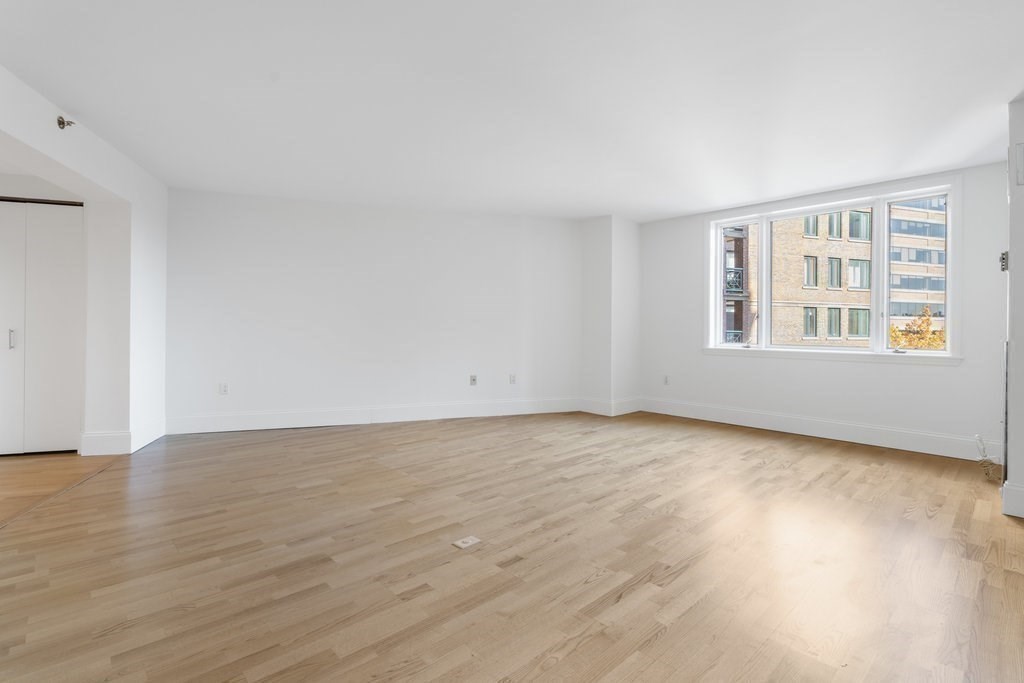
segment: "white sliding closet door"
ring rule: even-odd
[[[24,418],[25,356],[24,352],[25,310],[26,204],[0,203],[0,453],[19,453],[24,451]]]
[[[85,274],[83,220],[83,208],[75,206],[27,204],[25,295],[25,435],[24,452],[75,450],[79,449],[82,427],[82,407],[84,398],[85,322]]]

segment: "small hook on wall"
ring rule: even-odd
[[[62,115],[57,117],[57,124],[58,128],[62,130],[68,127],[76,125],[75,121],[69,119],[65,119]]]

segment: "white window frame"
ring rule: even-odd
[[[962,177],[954,174],[891,182],[858,189],[826,193],[785,202],[775,202],[754,208],[743,214],[720,212],[709,217],[707,234],[706,287],[708,309],[705,318],[705,353],[737,354],[829,360],[940,364],[957,364],[961,362],[961,319],[960,312]],[[872,210],[870,326],[869,346],[865,348],[777,345],[771,343],[771,223],[776,220],[870,207]],[[947,194],[946,233],[946,289],[945,314],[947,341],[946,350],[888,349],[888,316],[890,235],[888,208],[890,202],[937,195]],[[758,320],[756,338],[745,344],[726,344],[722,342],[723,266],[721,229],[736,225],[758,225]]]

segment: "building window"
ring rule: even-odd
[[[896,350],[955,352],[946,338],[950,328],[956,330],[956,317],[951,319],[947,294],[950,272],[947,233],[959,228],[947,219],[947,199],[953,206],[955,181],[951,181],[941,191],[931,190],[914,195],[901,189],[898,194],[885,194],[804,210],[773,209],[738,221],[713,222],[715,265],[710,344],[762,348],[816,348],[826,351],[889,352]],[[808,241],[804,237],[824,237],[824,231],[830,240]],[[883,229],[875,230],[877,217],[882,216]]]
[[[827,335],[830,338],[837,339],[841,337],[841,308],[828,308]]]
[[[849,269],[848,286],[852,289],[869,289],[871,280],[870,273],[870,260],[852,259],[849,262]]]
[[[803,337],[814,338],[818,337],[817,316],[817,308],[813,307],[806,307],[803,309],[804,315],[804,324]]]
[[[871,241],[871,213],[868,211],[850,211],[849,236],[850,240],[861,241]]]
[[[817,257],[811,256],[804,256],[804,278],[803,283],[805,287],[812,287],[816,288],[818,285],[818,264]]]
[[[804,225],[804,236],[809,237],[818,237],[818,225],[817,216],[811,215],[804,217],[803,221]]]
[[[842,239],[842,214],[838,212],[828,214],[828,239]]]
[[[838,289],[842,287],[841,283],[842,259],[840,258],[828,257],[828,287],[832,289]]]
[[[869,324],[870,320],[870,311],[866,309],[851,309],[849,310],[848,331],[848,336],[856,338],[865,338],[870,336]]]

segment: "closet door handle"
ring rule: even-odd
[[[8,333],[9,349],[15,349],[15,330],[9,328]]]

